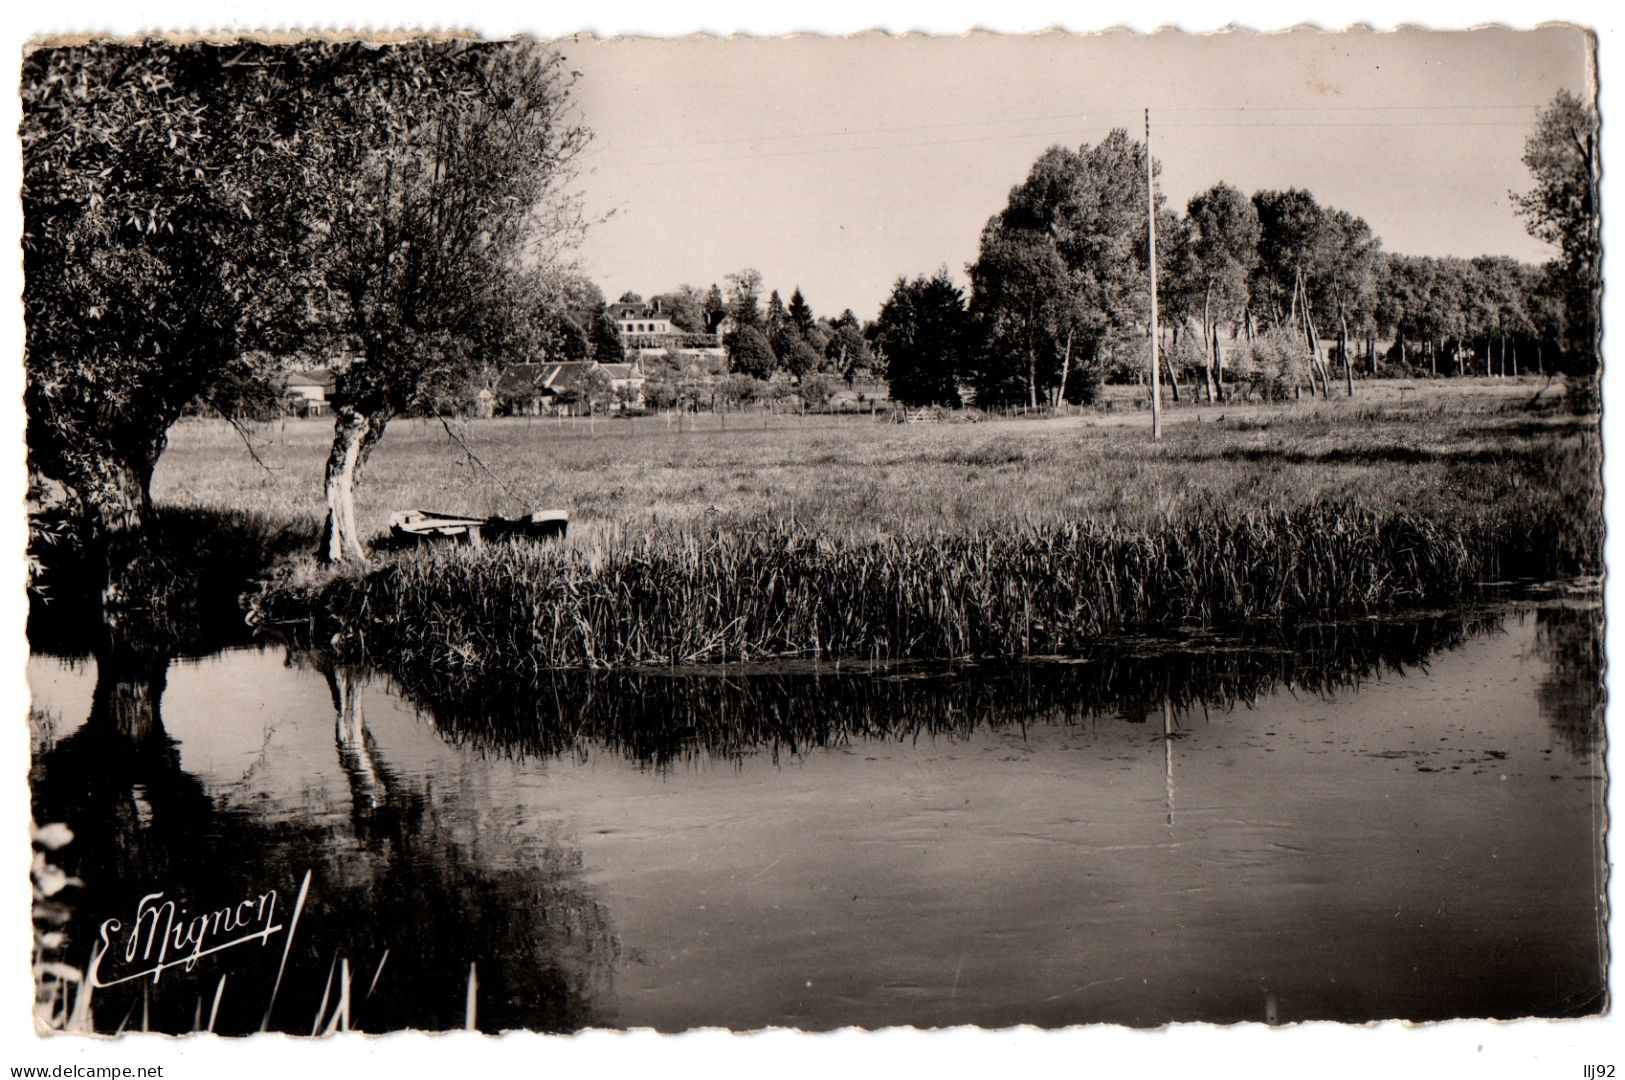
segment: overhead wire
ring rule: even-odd
[[[1062,130],[1022,131],[939,139],[810,147],[696,157],[659,157],[643,161],[605,162],[589,165],[589,169],[618,169],[713,164],[837,153],[885,151],[1035,138],[1076,136],[1075,127]],[[1110,116],[1139,116],[1143,110],[1137,109],[1096,109],[1078,113],[817,132],[799,132],[657,144],[639,144],[637,151],[776,142],[803,139],[820,139],[1008,124],[1041,123],[1059,120],[1087,120]],[[1159,129],[1346,128],[1424,128],[1527,127],[1530,120],[1365,120],[1329,121],[1237,119],[1233,120],[1162,120]],[[1539,105],[1436,104],[1430,105],[1250,106],[1193,106],[1152,109],[1155,115],[1187,113],[1290,113],[1449,112],[1518,111],[1535,112]]]

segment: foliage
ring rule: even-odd
[[[610,315],[606,306],[601,306],[593,313],[588,333],[592,358],[600,363],[616,363],[625,361],[625,351],[616,321]]]
[[[1071,365],[1100,365],[1100,343],[1110,329],[1148,323],[1146,226],[1146,147],[1117,128],[1096,146],[1048,148],[1033,165],[1026,180],[1011,191],[1006,207],[984,229],[977,262],[971,268],[972,308],[981,336],[971,376],[980,403],[1048,400]]]
[[[1311,376],[1300,336],[1284,328],[1274,328],[1259,335],[1232,352],[1228,364],[1230,380],[1241,383],[1245,395],[1272,402],[1291,400],[1299,388],[1311,383]]]
[[[850,384],[871,372],[874,357],[854,318],[851,322],[837,322],[823,351],[828,368],[838,373]]]
[[[812,372],[801,377],[796,390],[797,394],[807,409],[817,411],[827,408],[838,388],[838,382],[832,377],[822,373]]]
[[[765,329],[760,303],[762,276],[755,268],[745,268],[737,272],[726,276],[727,289],[727,315],[732,318],[736,329],[750,328]]]
[[[1059,380],[1064,348],[1073,344],[1084,318],[1071,277],[1049,233],[1009,226],[997,217],[984,229],[978,261],[970,268],[972,286],[971,315],[980,325],[979,347],[969,373],[979,406],[1024,402],[1033,405]]]
[[[804,338],[798,334],[791,338],[779,355],[780,364],[785,371],[797,379],[804,379],[819,370],[823,359],[817,350]]]
[[[877,320],[877,343],[886,363],[886,376],[892,399],[908,406],[961,404],[956,375],[963,365],[969,324],[963,294],[943,268],[930,278],[898,279]]]
[[[705,296],[702,307],[704,318],[704,331],[710,333],[716,333],[722,321],[728,314],[728,309],[719,286],[713,282]]]
[[[743,373],[736,372],[727,376],[718,386],[719,396],[724,403],[735,406],[750,404],[764,398],[766,393],[766,385],[762,380]]]
[[[673,291],[656,295],[650,299],[652,303],[658,303],[662,311],[669,315],[675,330],[690,333],[704,333],[709,331],[705,307],[707,297],[692,285],[684,284]]]
[[[533,318],[542,308],[562,252],[577,240],[583,223],[566,183],[589,135],[572,117],[569,99],[572,77],[559,54],[529,42],[411,41],[373,48],[357,42],[314,46],[295,57],[308,60],[309,103],[301,119],[302,159],[311,171],[313,240],[308,251],[327,288],[313,332],[326,334],[345,355],[332,398],[336,430],[326,478],[330,508],[322,555],[329,560],[363,556],[358,537],[352,536],[354,480],[392,417],[438,407],[436,392],[513,353],[535,337]],[[594,356],[621,359],[618,336],[598,303],[587,331]]]
[[[786,316],[796,331],[805,339],[812,334],[816,325],[816,319],[799,286],[794,288],[785,312]]]
[[[675,379],[667,374],[647,377],[643,387],[644,400],[649,407],[659,410],[674,408],[679,403],[679,392]]]
[[[1536,182],[1534,189],[1511,197],[1530,234],[1559,248],[1566,324],[1563,341],[1565,350],[1581,360],[1577,370],[1593,372],[1598,361],[1596,338],[1600,325],[1601,268],[1598,121],[1594,105],[1563,89],[1538,117],[1536,130],[1526,140],[1523,162]]]
[[[724,343],[728,351],[730,370],[759,379],[767,379],[775,369],[776,359],[764,333],[754,326],[747,325],[724,336]]]
[[[228,408],[255,395],[226,389],[265,381],[268,357],[289,345],[304,306],[320,289],[300,251],[311,202],[300,132],[305,80],[268,45],[89,44],[36,48],[25,57],[22,82],[23,238],[27,436],[30,466],[62,484],[95,534],[139,529],[150,508],[149,481],[172,424],[192,398],[220,389],[212,404]]]
[[[1187,205],[1194,271],[1205,302],[1210,305],[1213,319],[1237,318],[1249,301],[1248,278],[1258,259],[1260,228],[1257,210],[1248,198],[1232,186],[1221,183],[1191,198]]]
[[[1292,313],[1298,310],[1296,295],[1298,283],[1304,276],[1313,277],[1321,253],[1320,244],[1325,212],[1311,193],[1296,188],[1285,191],[1259,191],[1251,197],[1259,222],[1258,258],[1249,288],[1261,314],[1270,325],[1292,327]]]

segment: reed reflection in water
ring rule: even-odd
[[[198,910],[275,886],[290,902],[306,869],[314,880],[269,1026],[302,1034],[332,1026],[342,999],[349,1027],[462,1027],[472,966],[481,1028],[842,1026],[1263,1020],[1412,1018],[1586,1014],[1602,1005],[1601,830],[1585,808],[1601,785],[1597,604],[1581,599],[1308,627],[1287,639],[1122,641],[1067,660],[876,668],[809,664],[551,675],[446,700],[405,672],[367,672],[312,650],[241,650],[191,662],[109,641],[95,650],[95,672],[36,656],[35,816],[68,821],[79,835],[60,860],[83,879],[71,929],[81,965],[98,919],[130,913],[141,896],[160,887]],[[127,984],[96,998],[97,1027],[185,1031],[206,1026],[220,975],[228,975],[214,1030],[245,1033],[262,1025],[281,950],[254,946],[152,984]]]

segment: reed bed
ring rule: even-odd
[[[1508,578],[1543,578],[1595,571],[1599,543],[1562,511],[1563,491],[1543,485],[1469,515],[1442,517],[1336,501],[1241,513],[1203,506],[1144,530],[1109,522],[1048,523],[897,536],[832,536],[792,521],[731,519],[636,532],[604,531],[592,545],[453,547],[402,556],[361,574],[276,580],[252,601],[258,622],[303,622],[350,654],[459,680],[567,668],[595,668],[809,656],[884,660],[1066,654],[1079,652],[1102,636],[1126,632],[1227,628],[1262,620],[1283,622],[1456,601],[1483,583]]]

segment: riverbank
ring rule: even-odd
[[[846,426],[768,441],[687,443],[629,438],[616,460],[639,492],[621,484],[619,502],[568,501],[578,525],[565,545],[455,548],[385,557],[366,572],[325,573],[302,561],[284,565],[253,595],[253,616],[263,629],[296,627],[355,654],[459,683],[561,667],[607,667],[806,656],[893,659],[1070,653],[1103,634],[1222,629],[1260,620],[1284,622],[1454,602],[1489,581],[1598,574],[1601,560],[1600,444],[1594,418],[1568,416],[1521,395],[1370,404],[1351,403],[1202,416],[1154,445],[1116,424],[1072,420],[906,428]],[[537,473],[606,450],[595,441],[542,443],[532,452]]]

